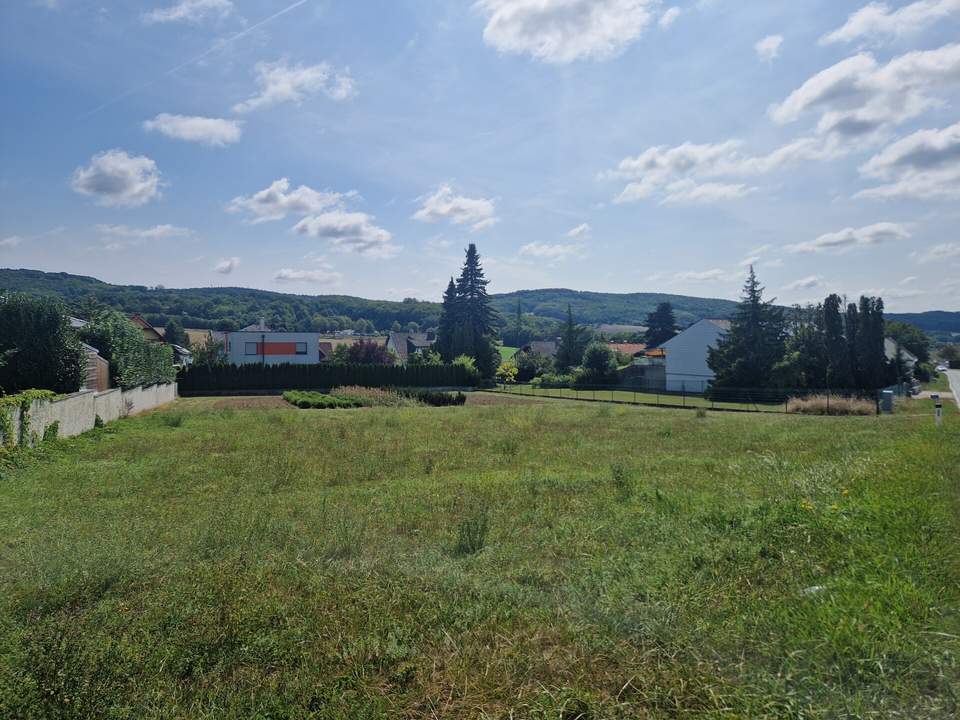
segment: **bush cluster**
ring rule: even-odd
[[[401,388],[396,391],[405,397],[416,401],[422,404],[436,407],[455,406],[461,406],[465,404],[467,399],[465,394],[461,392],[452,393],[419,388]]]
[[[301,409],[333,409],[362,407],[363,403],[359,399],[335,396],[316,392],[295,390],[283,392],[283,399]]]

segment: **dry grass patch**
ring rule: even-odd
[[[802,398],[791,398],[788,402],[788,412],[813,415],[847,416],[851,415],[868,416],[876,414],[876,402],[869,400],[857,398],[822,395],[813,395]]]

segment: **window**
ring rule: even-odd
[[[254,342],[246,342],[245,345],[245,355],[249,356],[252,355],[259,355],[258,347],[258,343]]]
[[[295,351],[297,355],[307,355],[307,342],[297,342],[295,345]]]

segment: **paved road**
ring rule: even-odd
[[[952,369],[947,371],[947,374],[953,396],[959,407],[960,405],[960,369]]]

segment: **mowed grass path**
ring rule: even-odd
[[[57,718],[822,718],[849,717],[955,718],[960,648],[958,534],[960,426],[955,417],[939,434],[928,417],[838,418],[713,414],[562,402],[526,405],[364,410],[216,409],[217,400],[195,399],[76,438],[58,441],[15,467],[0,465],[0,717]],[[461,522],[488,518],[486,545],[474,555],[455,552]]]

